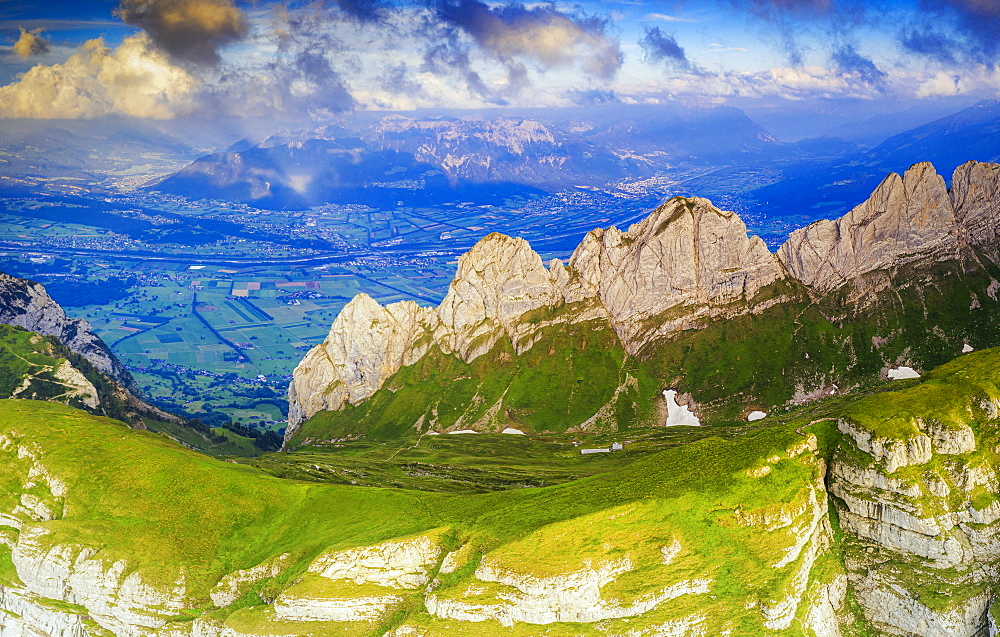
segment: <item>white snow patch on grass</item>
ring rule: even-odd
[[[973,347],[967,343],[963,345],[962,352],[963,353],[969,353],[974,351]]]
[[[474,430],[469,429],[465,429],[463,430],[459,430],[447,432],[449,434],[475,434],[480,433]]]
[[[525,435],[525,432],[522,431],[515,428],[507,427],[500,433],[507,434],[514,434]]]
[[[888,378],[894,380],[903,379],[920,378],[920,374],[910,367],[902,366],[901,367],[890,369],[888,373]]]
[[[677,392],[671,389],[663,390],[663,395],[666,401],[668,414],[665,424],[667,426],[676,426],[680,425],[689,426],[701,426],[700,421],[694,413],[685,405],[678,405],[676,398]]]
[[[767,416],[767,413],[759,410],[754,410],[748,414],[747,419],[748,422],[752,422],[763,419]]]

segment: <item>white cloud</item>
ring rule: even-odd
[[[191,96],[199,83],[187,71],[171,63],[164,53],[152,48],[147,35],[137,34],[127,38],[113,51],[100,39],[89,40],[62,64],[35,66],[22,75],[16,82],[0,88],[0,118],[76,119],[96,117],[113,113],[150,118],[170,118],[189,109]]]
[[[698,22],[698,20],[687,18],[658,13],[651,13],[646,16],[647,19],[663,21],[669,22],[692,23]]]

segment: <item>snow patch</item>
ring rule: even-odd
[[[685,405],[679,405],[676,401],[677,392],[671,389],[663,390],[663,395],[665,399],[668,413],[665,424],[667,426],[676,426],[680,425],[691,426],[701,426],[700,419]]]
[[[920,378],[920,374],[910,367],[904,366],[888,370],[888,378],[894,380],[903,379]]]
[[[759,410],[754,410],[748,414],[747,419],[748,422],[752,422],[763,419],[767,416],[767,413]]]
[[[464,430],[459,430],[448,432],[446,433],[451,434],[475,434],[480,433],[474,430],[468,429],[462,429]]]
[[[969,353],[974,351],[973,347],[967,343],[965,343],[961,351],[963,353]]]
[[[507,427],[500,433],[505,434],[512,434],[525,435],[525,432],[522,431],[515,428]]]

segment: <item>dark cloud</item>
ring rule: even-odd
[[[958,52],[960,45],[957,41],[948,36],[929,28],[918,30],[914,28],[901,33],[899,37],[900,43],[905,50],[932,58],[948,64],[953,64],[957,62],[956,52]]]
[[[381,0],[337,0],[335,3],[344,14],[363,22],[374,22],[379,20],[384,16],[385,12],[392,7],[392,3]]]
[[[436,14],[442,23],[467,35],[483,50],[502,60],[522,59],[531,61],[545,68],[579,64],[584,71],[601,79],[611,79],[624,62],[617,40],[609,34],[607,20],[578,13],[571,14],[563,12],[550,3],[530,7],[517,3],[492,7],[479,0],[446,0],[436,5]]]
[[[963,61],[982,64],[992,69],[1000,62],[1000,3],[996,0],[923,0],[922,5],[922,21],[902,31],[899,40],[905,50],[924,55],[947,64]]]
[[[458,42],[453,33],[448,37],[439,39],[425,50],[421,70],[441,76],[453,75],[459,77],[471,93],[488,102],[500,105],[506,105],[507,101],[503,96],[487,86],[480,75],[472,67],[469,49]]]
[[[220,60],[218,50],[224,45],[242,39],[248,33],[248,23],[242,11],[229,0],[121,0],[115,14],[125,22],[139,27],[148,33],[155,45],[176,59],[201,64],[217,65]]]
[[[683,49],[673,35],[663,33],[659,27],[646,27],[644,35],[639,44],[644,52],[645,61],[656,63],[664,62],[676,67],[687,68],[690,64]]]
[[[23,59],[26,59],[34,55],[42,55],[48,52],[50,48],[48,44],[40,35],[42,29],[27,30],[21,26],[20,31],[20,36],[13,46],[13,52]]]
[[[888,76],[871,59],[860,54],[853,45],[848,44],[836,49],[831,56],[831,60],[839,71],[850,74],[856,74],[862,83],[880,90],[884,89],[888,82]]]
[[[774,47],[784,53],[790,65],[797,67],[802,65],[810,48],[803,44],[807,34],[817,34],[835,41],[845,39],[859,26],[872,23],[872,3],[861,0],[730,0],[731,5],[742,11],[747,15],[767,23],[758,36],[772,43]]]

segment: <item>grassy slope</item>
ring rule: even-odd
[[[507,425],[527,431],[562,431],[585,420],[610,400],[619,384],[625,380],[624,362],[627,356],[606,322],[592,322],[545,328],[541,339],[527,352],[518,357],[504,338],[488,353],[468,364],[435,348],[413,365],[401,369],[371,398],[357,406],[348,406],[340,412],[322,412],[305,424],[297,439],[325,439],[342,438],[364,434],[373,439],[392,439],[416,430],[412,427],[421,419],[425,431],[434,421],[438,430],[458,424],[468,426],[483,418],[493,408],[498,422],[489,428],[498,432]]]
[[[99,547],[106,559],[124,558],[162,583],[175,580],[178,568],[186,569],[193,592],[203,596],[219,577],[238,568],[247,568],[289,551],[301,567],[325,548],[362,545],[447,525],[479,538],[481,547],[497,546],[516,540],[541,527],[632,502],[673,498],[699,498],[725,493],[738,482],[735,473],[800,439],[791,427],[761,429],[730,440],[708,438],[643,458],[617,471],[546,488],[517,490],[475,495],[446,496],[434,493],[307,483],[276,478],[245,466],[219,461],[185,449],[160,435],[126,429],[122,424],[56,404],[28,401],[0,401],[0,428],[17,443],[34,448],[49,471],[72,486],[62,504],[69,516],[42,524],[51,531],[45,541]],[[29,461],[18,462],[11,446],[3,452],[1,509],[14,509]],[[775,499],[774,489],[740,493],[747,506],[761,506]],[[779,500],[796,482],[785,476],[776,486]]]
[[[28,388],[19,394],[20,398],[66,402],[74,407],[86,408],[81,399],[73,397],[67,401],[63,396],[67,389],[48,369],[54,369],[67,360],[97,388],[100,405],[95,411],[120,420],[127,414],[134,413],[135,409],[124,403],[128,399],[118,387],[82,357],[68,350],[54,337],[47,337],[13,326],[0,324],[0,396],[7,397],[27,379],[31,379]],[[229,431],[218,429],[212,433],[225,436],[227,441],[223,443],[215,443],[195,430],[177,423],[160,420],[148,414],[135,416],[147,429],[163,433],[196,449],[217,456],[259,456],[260,450],[252,446],[252,440]]]
[[[741,522],[745,515],[765,515],[801,504],[804,486],[817,478],[818,465],[791,460],[774,461],[768,475],[752,479],[745,473],[805,439],[795,430],[820,418],[847,413],[879,423],[895,417],[894,404],[951,413],[947,401],[956,396],[1000,395],[994,385],[1000,350],[968,355],[930,374],[924,383],[902,382],[887,385],[900,390],[871,399],[839,397],[746,427],[717,431],[729,434],[698,439],[641,457],[604,473],[549,487],[466,495],[320,484],[280,479],[249,467],[222,462],[184,449],[158,434],[130,430],[118,423],[56,404],[31,401],[0,401],[0,428],[4,434],[34,450],[48,470],[72,486],[63,503],[70,515],[42,524],[51,531],[46,541],[99,547],[106,559],[122,558],[160,582],[175,580],[178,568],[186,569],[197,609],[209,604],[204,595],[219,577],[235,569],[250,567],[287,552],[293,554],[289,570],[272,585],[284,588],[316,554],[329,548],[355,546],[444,527],[473,548],[472,556],[486,552],[494,563],[543,575],[571,571],[585,563],[629,555],[641,567],[608,586],[604,595],[627,602],[680,578],[708,573],[713,580],[712,597],[684,597],[651,614],[648,621],[669,619],[678,613],[705,612],[716,628],[727,622],[739,630],[752,630],[755,614],[746,611],[748,598],[766,605],[781,598],[789,585],[790,569],[770,568],[789,541],[786,535]],[[0,453],[0,510],[15,508],[31,463],[9,446]],[[485,437],[481,439],[440,441],[448,447],[410,451],[433,454],[489,453],[492,446],[530,444],[521,438]],[[829,454],[841,441],[831,422],[816,422],[807,431],[819,436],[821,453]],[[656,565],[656,550],[675,538],[685,547],[674,570]],[[471,581],[471,570],[462,569],[447,579],[438,594],[462,596]],[[219,616],[252,623],[266,616],[266,608],[237,610],[243,601]],[[450,633],[417,606],[407,618],[445,635]],[[505,632],[495,625],[483,624],[476,635]],[[835,560],[820,563],[821,572],[840,572]],[[47,501],[54,499],[36,485],[31,492]],[[480,593],[487,602],[495,592]]]

